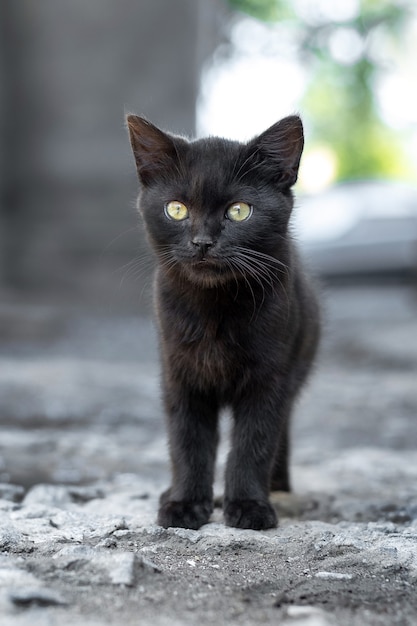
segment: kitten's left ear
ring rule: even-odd
[[[256,138],[250,142],[249,147],[253,149],[263,161],[269,174],[273,180],[281,185],[290,188],[297,180],[299,166],[304,143],[303,127],[302,122],[299,116],[293,115],[285,118],[276,123]]]

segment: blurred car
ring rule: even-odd
[[[299,197],[294,214],[294,228],[305,254],[317,272],[325,276],[344,276],[362,274],[408,274],[417,273],[417,186],[387,181],[357,181],[339,184],[317,195]]]

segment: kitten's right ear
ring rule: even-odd
[[[129,132],[131,146],[135,159],[138,176],[144,186],[149,185],[157,174],[160,173],[171,164],[173,159],[177,157],[177,149],[173,139],[144,118],[134,115],[128,115],[126,120]]]

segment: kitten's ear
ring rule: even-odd
[[[138,175],[143,185],[148,185],[154,178],[157,174],[161,172],[170,165],[177,155],[177,151],[174,139],[165,133],[145,119],[135,115],[128,115],[126,119],[129,133],[132,150],[135,158],[136,166]]]
[[[253,155],[257,154],[262,159],[267,171],[273,180],[283,186],[290,188],[297,180],[299,166],[304,143],[303,126],[300,117],[293,115],[285,118],[281,120],[262,133],[262,134],[250,142],[249,147],[254,149]]]

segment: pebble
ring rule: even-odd
[[[161,568],[152,561],[144,557],[140,557],[140,563],[142,567],[146,570],[151,572],[158,573],[162,572]]]
[[[147,574],[151,574],[161,572],[160,568],[150,560],[131,552],[125,551],[111,551],[97,546],[93,547],[85,545],[67,545],[52,556],[59,569],[65,569],[77,567],[82,579],[83,573],[87,576],[94,575],[96,579],[105,582],[109,582],[114,585],[133,586],[137,578],[142,578]]]
[[[90,546],[84,545],[67,545],[54,554],[52,558],[55,560],[62,559],[65,561],[65,568],[80,560],[88,560],[93,558],[96,554],[96,550]]]
[[[316,607],[308,605],[292,605],[287,608],[287,619],[284,619],[283,624],[294,626],[300,625],[301,626],[334,626],[335,622],[331,620],[328,614],[322,610]]]
[[[14,526],[9,524],[8,526],[4,527],[0,527],[0,550],[8,550],[12,549],[16,551],[25,547],[27,541],[23,535]]]
[[[0,499],[7,500],[13,502],[19,502],[23,499],[25,491],[23,487],[19,485],[17,485],[6,483],[0,483]]]
[[[109,577],[112,584],[117,585],[134,586],[135,574],[136,556],[132,553],[123,552],[121,553],[117,553],[111,554],[111,567],[108,568]]]
[[[72,486],[68,488],[68,492],[71,499],[74,502],[82,504],[96,499],[104,499],[105,495],[104,491],[100,487],[94,486]]]
[[[315,574],[315,577],[320,579],[327,580],[352,580],[353,576],[350,574],[346,573],[334,572],[324,571],[320,571]]]
[[[20,587],[16,589],[9,589],[9,600],[15,605],[21,608],[28,608],[32,606],[46,607],[47,606],[64,606],[68,604],[67,600],[58,592],[45,588]]]
[[[72,500],[68,488],[64,486],[38,484],[31,488],[24,498],[23,503],[25,505],[41,504],[45,506],[64,508],[73,501]]]
[[[168,528],[167,530],[168,534],[180,537],[180,538],[185,539],[192,543],[196,543],[203,537],[200,531],[182,528]]]

